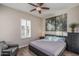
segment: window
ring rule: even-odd
[[[31,21],[30,20],[22,19],[21,20],[21,38],[27,38],[31,37]]]

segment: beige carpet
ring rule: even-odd
[[[22,48],[18,50],[17,56],[37,56],[35,54],[28,49],[28,47],[24,47],[26,48]],[[63,56],[79,56],[79,54],[78,54],[65,50],[63,54],[65,55]]]

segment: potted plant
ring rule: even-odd
[[[70,24],[71,31],[74,32],[75,32],[75,28],[79,25],[75,23],[71,23],[73,24]]]

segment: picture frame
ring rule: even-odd
[[[64,15],[61,15],[49,18],[46,19],[46,22],[45,25],[46,23],[45,27],[46,31],[67,31],[67,14],[62,14]]]

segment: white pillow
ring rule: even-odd
[[[57,40],[55,36],[46,36],[45,39],[49,41],[53,41]]]

